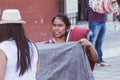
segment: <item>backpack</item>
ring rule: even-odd
[[[83,38],[87,38],[90,42],[92,40],[90,39],[92,35],[92,33],[89,29],[85,28],[78,27],[74,27],[67,36],[68,36],[67,39],[68,37],[68,41],[77,41]],[[92,72],[94,70],[95,62],[94,62],[90,59],[88,50],[85,50],[88,48],[84,47],[83,48],[84,53],[86,53],[87,54],[90,65]]]
[[[89,6],[93,11],[98,13],[101,14],[107,13],[107,14],[111,13],[115,13],[118,12],[119,8],[118,3],[116,0],[89,0]]]

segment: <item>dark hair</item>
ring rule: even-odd
[[[24,33],[24,30],[22,24],[16,24],[18,23],[13,24],[15,23],[12,23],[8,24],[0,24],[0,42],[11,39],[11,37],[14,41],[15,40],[17,47],[17,54],[18,52],[17,57],[18,57],[17,62],[17,70],[20,69],[19,77],[20,76],[24,74],[27,69],[28,71],[28,69],[30,66],[31,65],[30,56],[29,44],[28,41],[29,41],[26,37]]]
[[[54,21],[57,17],[58,18],[61,19],[65,24],[68,30],[70,28],[71,24],[68,17],[64,14],[60,14],[56,15],[56,16],[52,18],[52,25]]]

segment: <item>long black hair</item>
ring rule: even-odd
[[[18,52],[17,56],[18,58],[17,63],[16,67],[17,65],[17,70],[20,69],[19,77],[20,76],[24,74],[27,69],[28,71],[28,69],[30,66],[31,64],[30,57],[29,42],[28,44],[29,41],[25,35],[24,30],[22,24],[16,23],[9,23],[7,24],[0,24],[0,42],[5,41],[11,39],[15,40],[17,47],[17,54]]]

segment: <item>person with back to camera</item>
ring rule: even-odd
[[[21,19],[21,17],[20,13],[18,9],[6,9],[5,11],[4,9],[2,16],[2,20],[0,22],[0,80],[36,80],[36,75],[38,74],[39,68],[39,61],[37,48],[36,48],[35,44],[26,37],[25,34],[23,27],[23,25],[25,22],[25,21]]]
[[[55,43],[59,43],[69,41],[77,41],[83,46],[87,46],[87,50],[89,51],[89,54],[88,54],[91,61],[92,62],[96,62],[98,58],[97,52],[93,46],[92,47],[92,43],[85,38],[83,38],[84,34],[86,31],[86,29],[79,28],[75,28],[72,30],[70,28],[71,24],[67,16],[63,14],[60,14],[56,15],[54,18],[53,16],[52,23],[52,27],[53,39],[49,39],[51,40],[44,42],[47,44]],[[91,66],[92,71],[94,68],[94,66]],[[77,38],[74,36],[79,36]],[[71,34],[69,34],[70,31]],[[75,31],[73,32],[74,29]],[[73,33],[75,32],[75,34]]]

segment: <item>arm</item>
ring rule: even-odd
[[[36,69],[36,77],[39,73],[40,67],[40,61],[38,56],[38,59]]]
[[[78,42],[83,46],[87,46],[87,50],[89,50],[89,55],[92,60],[92,61],[96,62],[98,59],[98,55],[96,50],[92,44],[91,42],[84,38],[82,40],[81,38]]]
[[[4,52],[0,49],[0,80],[4,80],[4,76],[5,74],[7,62],[7,58]]]

